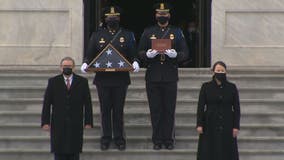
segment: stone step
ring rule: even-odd
[[[156,150],[147,150],[131,149],[124,151],[119,151],[111,149],[112,150],[105,151],[85,149],[83,153],[81,154],[80,159],[83,160],[97,159],[104,160],[115,160],[113,159],[126,160],[132,159],[139,160],[146,160],[144,159],[151,160],[196,160],[196,150],[182,149],[178,149],[170,151],[166,150],[154,151]],[[53,155],[48,150],[36,149],[9,149],[0,150],[0,159],[7,160],[20,160],[18,159],[25,160],[37,159],[46,160],[53,160]],[[283,160],[284,152],[283,150],[240,150],[240,159],[243,160]]]
[[[266,113],[243,113],[241,117],[241,124],[251,124],[255,123],[268,124],[284,124],[284,112],[268,112]],[[1,124],[12,123],[31,123],[38,122],[41,118],[41,112],[21,111],[0,111],[0,126]],[[142,112],[138,112],[126,111],[125,110],[124,119],[125,124],[129,125],[140,124],[150,124],[150,115],[149,110],[139,110]],[[195,123],[196,121],[196,113],[194,112],[180,111],[176,111],[176,118],[175,120],[176,124],[182,124]],[[94,116],[94,123],[96,123],[100,124],[101,119],[100,118],[100,113],[95,111]]]
[[[241,112],[244,113],[259,113],[276,112],[280,112],[284,111],[284,100],[280,100],[258,99],[242,99],[240,100],[241,104]],[[36,111],[41,112],[42,106],[42,98],[18,98],[14,99],[0,98],[0,111]],[[144,112],[149,110],[147,99],[134,99],[126,98],[125,109],[125,111],[136,112]],[[179,111],[193,112],[196,113],[197,101],[196,99],[190,99],[182,100],[178,99],[177,104],[176,110]],[[99,103],[98,99],[93,98],[93,104],[94,112],[99,112]]]
[[[0,125],[0,136],[23,136],[21,135],[34,136],[47,135],[49,134],[41,130],[40,125],[40,121],[39,119],[38,123],[18,123],[14,124],[8,123]],[[242,124],[241,127],[240,136],[271,136],[269,137],[278,136],[284,136],[284,125],[282,124]],[[141,135],[150,137],[152,133],[151,125],[149,124],[126,124],[125,127],[125,131],[127,136],[141,136]],[[195,127],[196,127],[195,122],[193,123],[189,122],[188,124],[176,124],[175,130],[175,134],[176,136],[195,135],[197,134]],[[94,128],[89,130],[86,130],[85,133],[86,136],[100,135],[101,133],[100,126],[97,124],[95,124]]]
[[[45,65],[47,66],[41,65],[15,65],[17,66],[9,65],[1,65],[0,68],[1,73],[8,73],[12,74],[19,73],[19,74],[24,73],[43,73],[56,74],[60,72],[59,70],[59,66],[55,65],[56,66],[50,65]],[[278,66],[277,67],[273,66],[272,67],[266,66],[243,66],[245,67],[237,66],[228,66],[228,70],[227,68],[229,74],[247,74],[249,75],[253,74],[253,75],[257,74],[282,75],[284,74],[284,67]],[[179,74],[194,74],[199,75],[210,74],[212,73],[210,68],[179,68]],[[132,73],[135,74],[140,75],[144,75],[146,69],[142,67],[138,73]],[[80,73],[80,65],[76,65],[75,67],[75,71],[76,73]],[[93,73],[88,73],[91,74]]]
[[[49,137],[26,137],[22,136],[24,137],[0,137],[0,149],[19,149],[23,148],[28,149],[42,149],[49,150],[50,146],[49,139]],[[153,148],[153,145],[150,137],[127,137],[127,149],[149,149],[149,150]],[[178,149],[193,149],[197,148],[197,138],[187,137],[177,137],[176,140],[176,144],[175,148]],[[84,137],[84,148],[86,149],[90,149],[94,150],[100,148],[100,137],[96,137],[92,136],[93,137]],[[113,143],[112,144],[110,148],[112,149],[116,149]]]
[[[49,150],[50,146],[50,141],[49,137],[45,136],[19,136],[15,137],[11,136],[7,136],[5,137],[0,137],[0,149],[19,149],[23,148],[28,149],[42,149]],[[268,149],[280,150],[284,148],[284,137],[238,137],[238,143],[239,149],[243,150],[247,149],[260,150],[270,150]],[[152,149],[153,145],[150,137],[138,136],[126,137],[127,143],[127,148],[132,149]],[[176,137],[175,145],[175,149],[193,149],[191,150],[197,149],[198,141],[198,137]],[[84,149],[91,149],[95,150],[100,148],[100,137],[94,136],[84,136]],[[114,143],[110,148],[115,149]]]
[[[284,86],[284,76],[282,75],[228,75],[228,79],[233,82],[237,84],[238,87],[256,87],[260,86],[267,87],[273,87]],[[55,75],[56,74],[29,74],[25,73],[19,74],[6,74],[0,73],[0,85],[3,86],[20,86],[24,85],[27,86],[46,86],[47,84],[48,78],[49,78]],[[184,75],[180,75],[178,85],[184,87],[200,87],[202,83],[211,80],[212,75],[190,75],[186,74]],[[131,79],[133,87],[134,86],[140,86],[145,84],[144,75],[141,75],[131,74]],[[94,75],[84,75],[80,74],[85,77],[89,80],[91,86]]]
[[[145,68],[138,73],[131,73],[132,83],[129,88],[125,109],[125,124],[128,146],[127,150],[123,152],[112,149],[106,152],[99,151],[99,136],[101,132],[99,124],[99,106],[95,87],[91,84],[94,74],[83,74],[83,76],[88,78],[92,92],[93,103],[94,105],[95,129],[85,130],[86,142],[84,152],[80,158],[84,160],[91,159],[114,160],[114,159],[127,160],[131,159],[140,160],[144,159],[153,160],[161,159],[166,160],[192,160],[196,159],[197,135],[195,128],[197,99],[199,92],[200,86],[203,82],[211,79],[211,73],[209,68],[203,68],[199,69],[179,69],[180,77],[176,117],[176,127],[177,149],[173,151],[164,150],[158,151],[152,151],[150,118],[145,89]],[[0,160],[26,160],[41,159],[52,160],[53,156],[49,152],[49,143],[48,139],[49,133],[42,131],[40,127],[40,115],[42,104],[42,99],[47,82],[47,79],[59,73],[58,66],[0,66]],[[241,129],[239,137],[240,159],[245,160],[283,160],[284,154],[284,124],[283,126],[284,118],[284,87],[284,68],[268,67],[229,67],[228,79],[236,83],[240,91],[242,117],[241,118]],[[75,67],[79,69],[80,65]]]
[[[157,160],[161,159],[166,160],[184,160],[189,158],[193,160],[194,159],[196,154],[195,151],[189,150],[177,150],[171,151],[163,150],[159,151],[149,150],[134,149],[123,151],[117,151],[116,149],[112,149],[107,151],[100,151],[99,149],[93,150],[95,149],[85,149],[83,154],[81,154],[80,159],[83,160],[97,159],[102,160],[115,160],[113,159],[126,160],[132,159],[139,160]],[[49,153],[49,151],[44,149],[44,150],[40,149],[32,150],[25,149],[25,150],[21,149],[5,150],[7,149],[0,151],[0,159],[11,160],[19,160],[17,159],[26,160],[36,159],[47,160],[53,160],[53,154]]]
[[[42,98],[44,94],[45,88],[46,87],[30,86],[1,86],[0,89],[0,98],[4,99],[7,98],[7,99],[12,98],[12,99],[17,98]],[[240,88],[239,90],[240,98],[243,99],[280,99],[284,98],[284,88],[279,87],[277,88]],[[200,88],[188,87],[190,88],[179,88],[178,91],[178,99],[197,99],[199,94]],[[141,86],[136,87],[132,86],[133,87],[129,87],[127,94],[127,98],[134,99],[146,99],[147,97],[145,89],[145,87]],[[93,98],[97,98],[97,93],[95,89],[91,89],[92,96]]]

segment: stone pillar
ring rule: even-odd
[[[223,60],[229,65],[234,66],[284,66],[284,1],[282,0],[213,0],[212,7],[212,61]]]
[[[81,63],[83,54],[83,0],[0,0],[0,17],[1,21],[0,26],[0,65],[58,65],[60,59],[66,56],[73,57],[77,63]]]

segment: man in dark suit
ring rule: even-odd
[[[92,128],[93,124],[93,120],[92,105],[89,87],[87,79],[73,73],[75,64],[73,59],[69,57],[64,57],[61,61],[60,65],[62,74],[56,76],[49,79],[48,82],[44,97],[41,121],[41,125],[43,130],[50,131],[51,148],[51,152],[54,153],[55,160],[79,160],[79,155],[82,151],[83,135],[83,128]]]
[[[186,59],[188,55],[188,50],[182,31],[178,28],[169,24],[170,14],[170,6],[166,3],[160,3],[156,5],[156,15],[157,25],[145,29],[141,37],[138,49],[138,53],[141,60],[146,63],[147,69],[145,78],[146,80],[146,87],[149,104],[151,114],[152,130],[153,128],[152,140],[154,144],[153,148],[157,150],[161,149],[163,143],[167,149],[174,149],[174,124],[176,103],[178,74],[178,63]],[[158,51],[152,48],[152,39],[171,39],[171,48],[164,51]]]
[[[108,149],[112,140],[113,140],[118,150],[125,150],[126,144],[124,129],[123,113],[125,100],[128,86],[130,83],[130,76],[128,71],[123,71],[121,72],[97,72],[93,82],[96,86],[99,98],[100,103],[102,136],[101,137],[101,149],[106,150]],[[105,27],[92,34],[84,62],[81,67],[81,71],[85,74],[88,65],[107,45],[111,43],[129,62],[131,62],[135,72],[139,72],[139,65],[136,58],[136,44],[133,32],[130,31],[121,27],[120,26],[120,11],[119,7],[115,6],[110,6],[104,9],[104,13]]]

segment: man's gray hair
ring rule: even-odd
[[[60,65],[62,65],[63,61],[67,60],[68,61],[72,61],[73,62],[73,66],[75,66],[75,62],[73,58],[69,57],[65,57],[61,60]]]

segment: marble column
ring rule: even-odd
[[[82,0],[0,0],[0,65],[58,65],[60,59],[66,56],[73,57],[77,63],[81,63],[83,52],[83,18],[82,11],[83,7]]]

